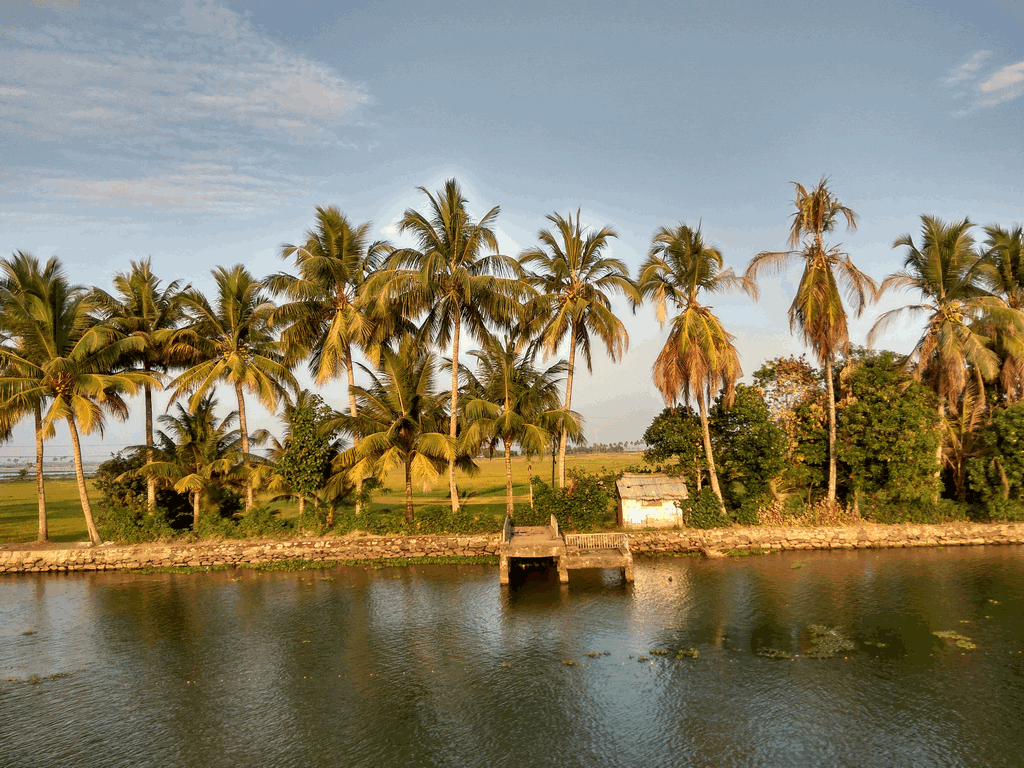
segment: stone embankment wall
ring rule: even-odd
[[[0,547],[0,572],[92,571],[185,566],[226,566],[282,560],[369,560],[390,558],[495,555],[498,551],[498,535],[467,536],[379,537],[375,536],[272,542],[225,542],[161,545],[78,547],[63,549],[39,549]],[[811,528],[731,528],[707,530],[637,531],[627,533],[634,554],[712,550],[815,550],[1011,544],[1024,544],[1024,523],[986,524],[965,524],[827,527]]]

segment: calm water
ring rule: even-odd
[[[849,766],[1020,766],[1024,757],[1024,548],[1003,547],[906,552],[807,553],[720,560],[684,558],[637,562],[635,586],[621,586],[616,575],[588,574],[565,591],[536,571],[517,588],[502,592],[495,567],[471,566],[260,574],[248,571],[184,575],[109,574],[0,577],[0,766]],[[826,641],[854,645],[833,658],[812,658],[813,624],[836,629]],[[934,634],[955,631],[971,649]],[[676,659],[675,651],[693,647],[699,657]]]

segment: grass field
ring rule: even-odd
[[[34,480],[0,482],[0,544],[35,541],[37,532],[37,511]],[[497,456],[492,459],[478,459],[480,473],[473,478],[460,473],[458,483],[467,512],[475,516],[490,516],[500,521],[505,515],[505,477],[504,458]],[[47,508],[50,539],[55,542],[87,541],[87,537],[76,485],[73,480],[52,480],[46,482]],[[589,472],[616,471],[630,465],[642,463],[641,454],[616,453],[567,456],[567,467],[584,469]],[[386,478],[384,489],[374,496],[373,509],[404,510],[404,479],[399,471]],[[513,458],[513,491],[516,506],[528,504],[529,495],[527,459]],[[447,483],[443,479],[431,490],[414,487],[414,503],[419,507],[433,504],[448,505]],[[542,461],[532,460],[532,473],[550,482],[551,464],[549,459]],[[297,515],[297,505],[293,503],[275,504],[285,519]],[[99,495],[89,482],[90,497],[95,509]]]

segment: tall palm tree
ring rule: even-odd
[[[413,481],[420,481],[426,486],[435,483],[446,465],[459,459],[455,438],[444,432],[446,394],[436,391],[435,380],[436,360],[433,354],[408,336],[397,351],[382,349],[380,370],[376,372],[363,368],[372,381],[369,387],[354,387],[358,403],[358,416],[340,415],[325,426],[329,429],[340,429],[353,437],[355,444],[342,454],[354,481],[374,476],[382,481],[389,470],[402,466],[404,470],[406,496],[405,520],[414,521],[412,494]]]
[[[52,258],[41,268],[38,260],[32,254],[17,251],[1,263],[2,275],[0,279],[0,331],[5,337],[4,348],[11,352],[16,352],[19,341],[16,326],[17,312],[7,313],[8,306],[13,310],[15,304],[31,292],[42,295],[48,291],[49,284],[60,272],[59,260]],[[36,485],[38,517],[37,542],[48,542],[48,526],[44,480],[44,438],[50,436],[44,432],[42,424],[42,401],[33,403],[27,412],[3,414],[3,428],[7,437],[15,424],[30,413],[34,419]],[[9,363],[4,375],[18,376],[17,366]]]
[[[41,420],[42,433],[51,435],[55,421],[66,420],[72,441],[76,478],[90,542],[94,545],[102,543],[92,515],[84,476],[79,432],[103,431],[105,411],[122,419],[127,418],[127,407],[122,396],[135,394],[147,383],[156,384],[152,375],[136,371],[116,371],[121,359],[142,347],[142,340],[136,337],[123,337],[112,327],[94,321],[93,314],[97,308],[88,290],[68,283],[58,264],[44,291],[33,290],[19,296],[5,295],[5,321],[21,341],[17,349],[0,351],[3,361],[15,374],[0,380],[0,412],[25,412],[43,403],[49,404]]]
[[[171,367],[187,360],[192,347],[183,340],[181,326],[185,319],[182,301],[182,289],[177,279],[161,289],[160,280],[152,272],[151,258],[139,262],[131,261],[131,271],[116,273],[112,282],[116,296],[95,288],[95,299],[100,308],[100,318],[125,336],[134,336],[142,339],[143,347],[122,363],[129,369],[137,368],[147,373],[165,372]],[[152,463],[154,456],[152,385],[144,385],[146,461]],[[147,507],[152,511],[156,502],[156,479],[150,476],[147,480]]]
[[[833,369],[837,355],[846,353],[849,348],[847,314],[843,301],[843,292],[858,318],[877,289],[874,280],[856,267],[840,245],[830,246],[824,242],[824,235],[834,231],[844,219],[849,231],[855,231],[857,218],[853,210],[841,203],[828,188],[828,179],[824,177],[810,190],[794,181],[796,194],[787,251],[758,253],[749,263],[745,276],[753,282],[760,274],[784,271],[793,259],[803,262],[803,272],[789,314],[791,328],[814,353],[825,371],[829,424],[829,473],[827,503],[834,504],[836,497],[836,423]]]
[[[319,386],[340,376],[343,371],[347,374],[350,416],[358,416],[354,389],[353,347],[361,349],[372,357],[383,338],[392,335],[397,319],[363,290],[368,278],[380,269],[385,256],[390,253],[390,246],[382,241],[370,241],[370,222],[355,226],[335,207],[317,206],[315,227],[306,231],[303,245],[282,245],[281,258],[294,258],[298,276],[280,273],[267,278],[267,287],[276,294],[286,296],[290,301],[272,312],[271,324],[286,326],[281,336],[286,350],[294,360],[308,353],[308,369]],[[357,486],[356,514],[360,513],[360,490]]]
[[[655,363],[654,380],[667,405],[674,406],[680,395],[688,406],[693,399],[697,402],[710,481],[724,515],[724,502],[717,475],[711,443],[707,412],[718,390],[725,390],[727,402],[731,401],[736,381],[742,373],[732,335],[726,332],[719,319],[699,301],[701,292],[711,293],[739,288],[752,294],[756,293],[752,282],[735,275],[731,269],[723,269],[723,257],[720,251],[706,244],[700,230],[681,224],[673,229],[661,227],[654,235],[649,253],[641,267],[637,283],[642,298],[653,301],[659,322],[664,327],[670,302],[678,312],[672,320],[669,336]]]
[[[987,236],[985,257],[981,265],[984,280],[990,290],[1002,299],[1009,308],[1024,318],[1024,228],[1019,224],[1010,229],[994,225],[984,228]],[[1010,403],[1020,402],[1024,395],[1024,340],[1017,336],[1003,332],[998,328],[992,328],[994,348],[1001,360],[999,379],[1000,387]]]
[[[605,255],[611,239],[618,236],[608,225],[595,231],[582,226],[579,208],[574,221],[572,214],[565,218],[556,212],[546,217],[555,226],[555,232],[545,229],[537,234],[542,246],[524,251],[520,256],[521,263],[532,270],[527,279],[539,294],[526,307],[525,316],[529,319],[539,347],[552,356],[568,335],[569,343],[564,405],[564,411],[570,412],[577,349],[583,355],[588,371],[592,372],[592,336],[603,345],[613,361],[617,361],[628,347],[628,334],[623,323],[613,312],[610,295],[618,292],[636,303],[640,297],[623,261]],[[565,456],[568,434],[563,428],[559,435],[558,458],[558,480],[560,488],[565,486]]]
[[[466,403],[464,409],[466,420],[465,443],[474,449],[487,442],[492,450],[500,442],[503,446],[506,474],[506,506],[508,515],[513,516],[512,470],[511,451],[514,444],[526,455],[543,454],[553,432],[559,433],[564,425],[568,433],[579,433],[579,415],[562,410],[559,390],[562,378],[567,370],[567,363],[563,360],[544,370],[535,369],[525,353],[526,339],[506,336],[503,342],[493,338],[484,339],[482,349],[470,353],[476,360],[476,373],[464,367]]]
[[[409,233],[416,239],[416,247],[396,250],[389,261],[390,272],[382,276],[384,294],[396,298],[406,317],[422,316],[420,335],[441,347],[451,347],[451,375],[449,435],[455,441],[458,431],[459,353],[463,325],[473,338],[482,339],[492,326],[501,326],[518,319],[522,308],[520,300],[530,288],[517,279],[523,273],[517,261],[499,254],[493,227],[499,212],[497,205],[475,223],[468,210],[468,202],[455,179],[449,179],[435,195],[423,187],[418,188],[428,197],[427,214],[407,208],[400,222],[399,233]],[[452,513],[458,512],[459,504],[455,473],[455,454],[447,464]]]
[[[232,385],[237,399],[244,468],[252,467],[244,391],[254,394],[268,409],[274,410],[286,386],[297,391],[297,384],[287,365],[281,343],[274,338],[269,322],[274,306],[263,290],[264,286],[240,264],[228,269],[219,266],[212,271],[218,289],[214,304],[195,289],[183,293],[184,305],[192,316],[198,362],[186,370],[168,385],[172,392],[172,400],[190,393],[189,406],[193,411],[220,381]],[[246,512],[253,507],[253,482],[246,479]]]
[[[983,381],[991,381],[999,372],[999,356],[989,347],[990,339],[981,330],[985,328],[1003,327],[1018,335],[1024,334],[1019,313],[1007,307],[1002,300],[985,289],[986,266],[977,253],[969,219],[948,223],[931,216],[922,216],[922,232],[919,246],[908,233],[897,239],[892,247],[905,249],[904,268],[884,278],[879,291],[880,295],[891,289],[917,291],[921,302],[890,310],[879,317],[869,335],[868,343],[905,313],[922,317],[926,327],[906,362],[917,381],[926,380],[939,398],[939,415],[944,425],[948,408],[957,418],[961,398],[972,378],[980,394]],[[944,446],[940,443],[936,458],[938,466],[942,467]]]

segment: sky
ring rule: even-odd
[[[860,268],[879,281],[903,265],[896,237],[920,234],[920,215],[1008,225],[1024,221],[1024,0],[782,2],[427,2],[407,0],[349,3],[330,0],[103,2],[88,0],[2,0],[0,12],[0,255],[19,250],[61,259],[73,281],[110,289],[111,276],[148,255],[164,283],[177,279],[210,293],[212,267],[242,263],[259,277],[291,267],[280,259],[281,244],[301,241],[318,205],[336,205],[354,221],[371,221],[376,235],[403,244],[395,226],[403,213],[453,176],[460,182],[476,218],[500,205],[497,229],[501,252],[514,255],[535,244],[549,214],[581,211],[585,225],[616,229],[610,252],[636,272],[658,227],[697,224],[737,272],[758,252],[785,248],[796,181],[809,187],[826,175],[836,196],[860,215],[859,229],[832,235]],[[665,337],[650,306],[636,312],[617,299],[631,342],[621,362],[595,352],[593,371],[576,376],[573,398],[591,442],[636,441],[663,406],[649,373]],[[806,351],[789,330],[787,315],[799,270],[762,281],[760,300],[725,293],[707,299],[735,337],[746,379],[767,359]],[[129,421],[82,440],[93,459],[142,440],[140,399]],[[860,345],[880,312],[915,301],[911,294],[888,294],[851,324],[851,340]],[[904,322],[875,344],[906,353],[922,329]],[[31,430],[23,425],[0,458],[33,456]],[[333,406],[347,403],[345,382],[321,390]],[[280,431],[276,419],[257,408],[249,424]],[[59,430],[48,455],[70,454],[68,434]]]

